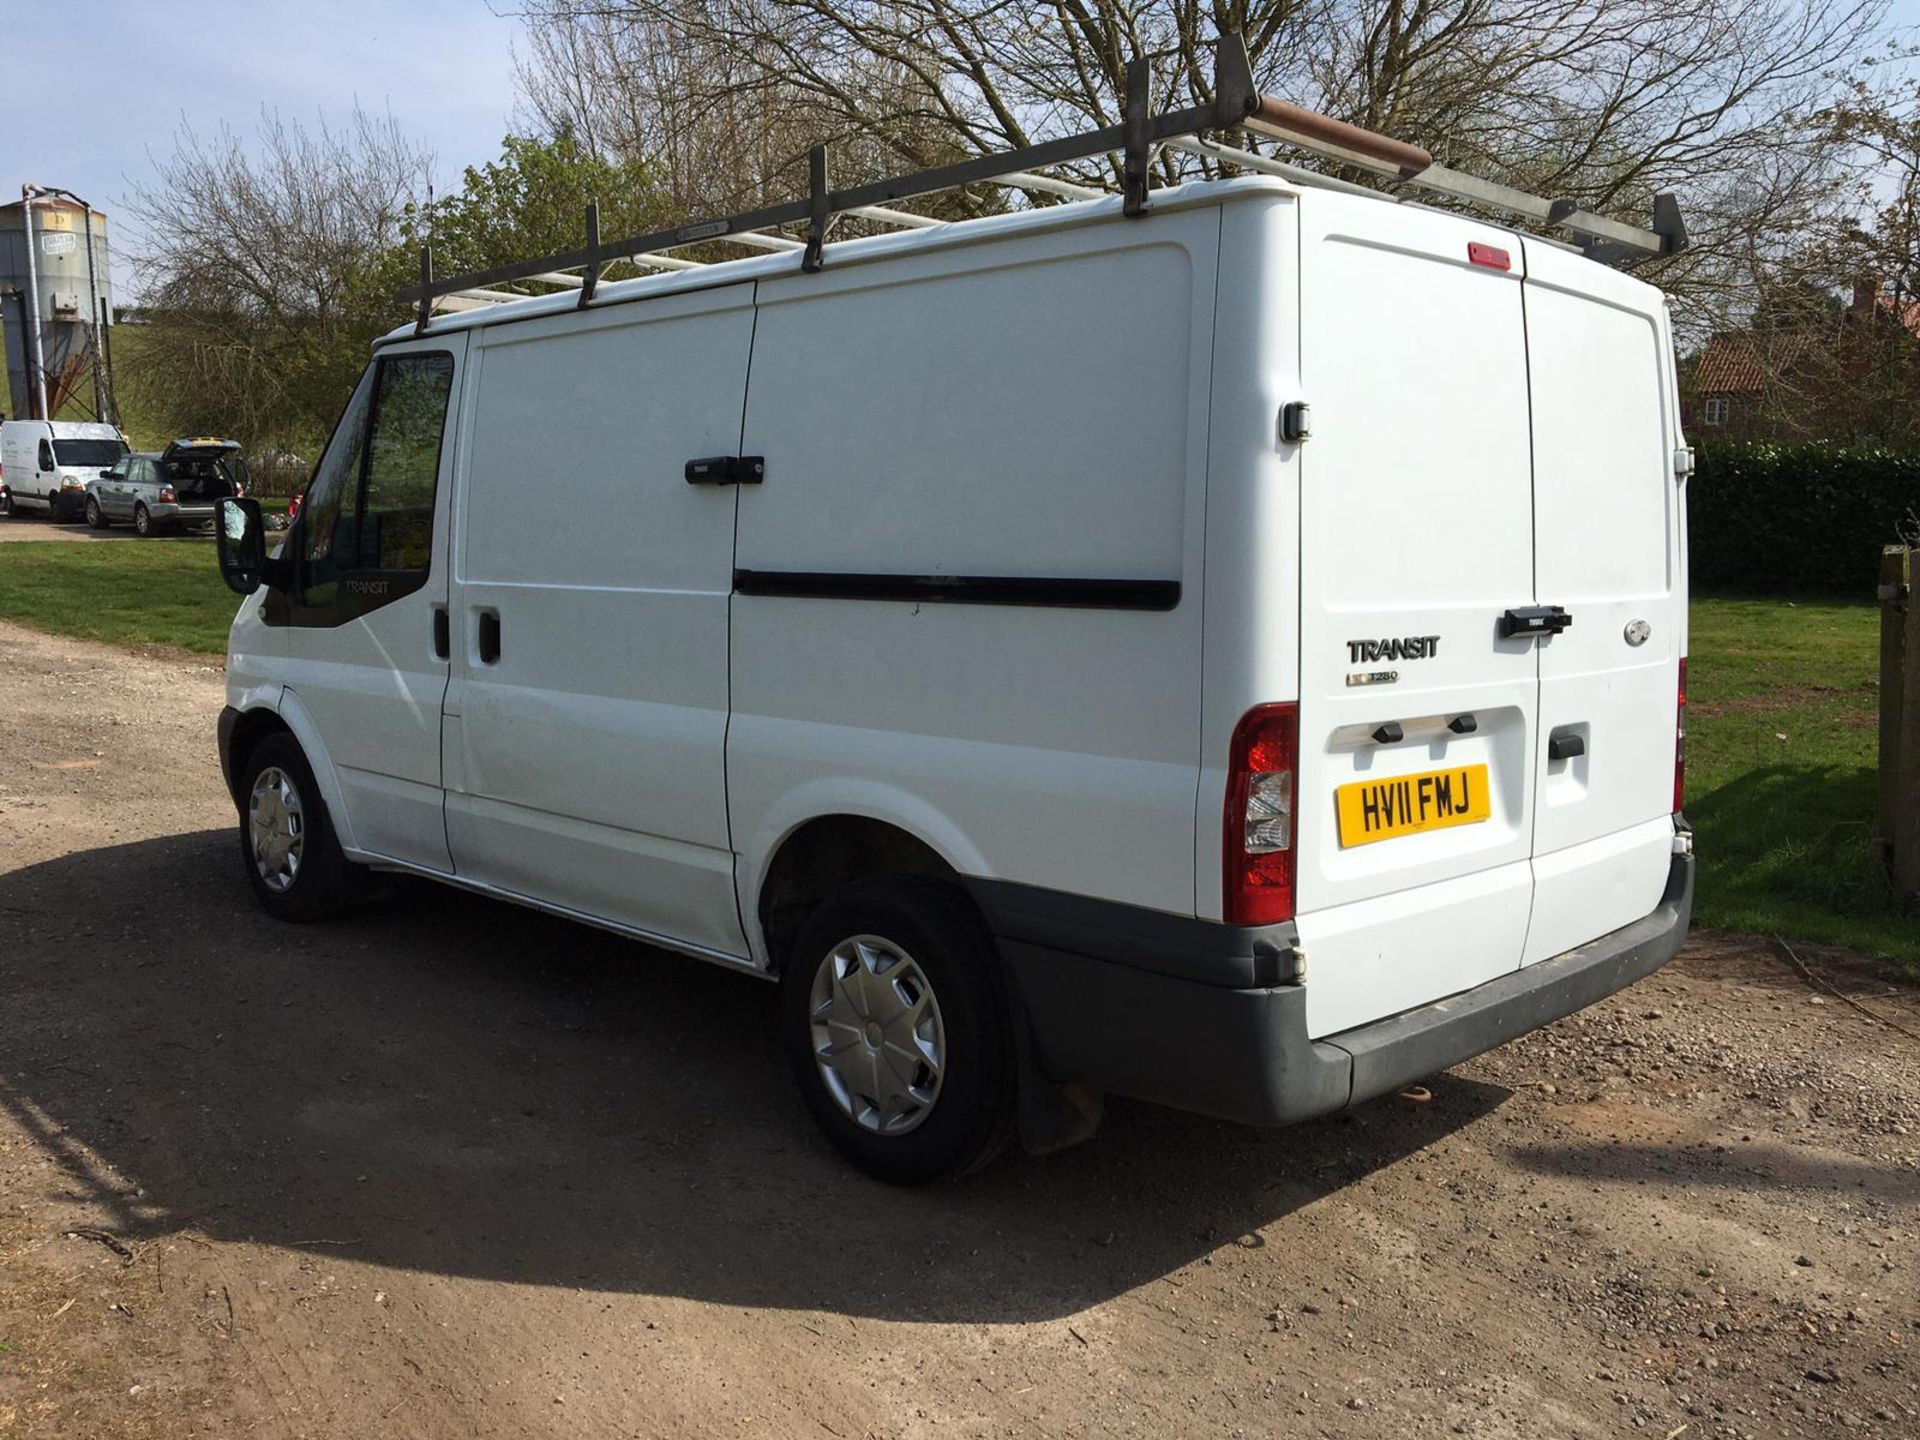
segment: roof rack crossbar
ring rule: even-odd
[[[880,223],[903,228],[936,228],[949,222],[932,217],[881,206],[859,206],[850,208],[846,213]]]
[[[526,260],[442,280],[433,274],[430,253],[423,250],[420,282],[399,292],[400,301],[418,307],[420,329],[428,325],[435,297],[483,292],[524,279],[571,286],[558,272],[585,271],[580,301],[587,304],[606,264],[621,260],[662,269],[688,269],[699,263],[663,253],[707,241],[725,240],[766,250],[802,250],[802,270],[818,270],[833,219],[849,213],[907,229],[944,223],[893,208],[899,201],[991,182],[1081,201],[1110,193],[1039,173],[1051,167],[1120,154],[1125,158],[1126,189],[1122,208],[1131,215],[1146,211],[1147,154],[1164,145],[1290,179],[1392,199],[1392,195],[1206,140],[1205,134],[1243,128],[1386,177],[1394,188],[1410,187],[1505,212],[1577,236],[1589,257],[1613,264],[1675,253],[1686,246],[1686,231],[1672,196],[1656,196],[1651,230],[1603,217],[1570,202],[1547,199],[1438,165],[1426,149],[1257,92],[1242,38],[1229,32],[1217,41],[1213,102],[1152,115],[1146,66],[1130,63],[1124,117],[1119,124],[839,190],[830,189],[824,146],[809,151],[808,194],[796,200],[608,242],[600,241],[595,224],[587,248]],[[792,226],[806,226],[805,242],[776,233]]]

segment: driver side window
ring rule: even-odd
[[[308,610],[332,610],[333,619],[317,616],[304,623],[337,623],[422,587],[430,570],[433,515],[441,450],[454,373],[453,357],[445,352],[412,352],[379,357],[362,377],[315,472],[301,514],[299,605]],[[349,575],[366,575],[367,584],[349,584]]]
[[[352,516],[361,466],[367,415],[378,361],[362,376],[313,475],[301,516],[303,535],[300,603],[311,607],[328,603],[335,595],[339,574],[353,566]],[[342,509],[348,512],[343,528]]]

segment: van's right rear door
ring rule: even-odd
[[[1301,453],[1301,625],[1297,919],[1308,962],[1308,1031],[1326,1035],[1475,986],[1520,966],[1530,910],[1538,675],[1534,641],[1498,633],[1504,611],[1534,603],[1533,505],[1522,246],[1509,233],[1429,212],[1318,191],[1301,198],[1301,380],[1314,428]],[[1433,827],[1402,827],[1408,806]]]

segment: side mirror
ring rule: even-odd
[[[241,595],[249,595],[259,589],[264,580],[267,563],[264,522],[258,501],[250,499],[224,498],[217,502],[215,527],[219,564],[222,578],[229,588]]]
[[[109,479],[113,478],[113,471],[110,469],[103,469],[98,472],[98,478],[103,479]]]

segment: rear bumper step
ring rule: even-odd
[[[1204,982],[1191,954],[1169,954],[1157,962],[1135,952],[1123,960],[1102,958],[1101,934],[1121,928],[1111,919],[1086,933],[1091,945],[1073,944],[1058,922],[1036,925],[1033,891],[1015,905],[1005,887],[989,883],[975,887],[1028,1017],[1037,1066],[1051,1078],[1253,1125],[1282,1125],[1341,1109],[1395,1090],[1592,1004],[1663,966],[1678,951],[1690,924],[1695,867],[1692,855],[1675,855],[1664,895],[1652,913],[1608,935],[1453,996],[1317,1040],[1308,1038],[1302,985],[1243,988]],[[1243,948],[1245,932],[1177,921],[1192,933],[1217,932],[1231,949]],[[1060,900],[1078,909],[1089,902]]]

